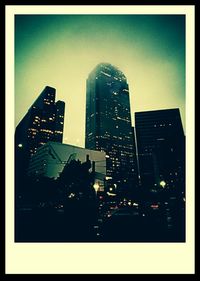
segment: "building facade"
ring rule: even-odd
[[[87,148],[106,152],[107,168],[107,176],[118,190],[125,189],[129,185],[133,186],[133,179],[136,167],[134,165],[135,161],[133,136],[131,121],[129,90],[128,84],[125,75],[120,70],[108,63],[101,63],[95,67],[95,68],[88,76],[86,87],[86,122],[85,147]]]
[[[94,179],[95,177],[95,183],[98,184],[100,190],[104,190],[104,184],[106,173],[106,163],[105,152],[96,151],[83,148],[71,145],[58,143],[59,142],[48,142],[48,143],[39,148],[35,154],[31,158],[28,170],[28,175],[35,177],[47,177],[57,179],[60,175],[64,168],[67,163],[70,163],[71,160],[78,160],[82,163],[87,161],[87,159],[92,162],[91,171],[94,170],[95,174]]]
[[[16,194],[21,194],[23,187],[23,183],[27,175],[27,171],[29,163],[31,157],[36,153],[37,149],[45,144],[49,141],[53,141],[62,142],[64,121],[64,116],[65,104],[63,101],[59,101],[55,102],[56,91],[53,87],[46,86],[42,92],[30,108],[16,128],[15,133],[15,184]]]
[[[135,123],[136,133],[140,175],[142,186],[149,190],[155,191],[161,187],[166,187],[184,192],[185,186],[185,138],[179,109],[175,109],[157,110],[153,111],[139,112],[135,112]]]
[[[55,119],[54,142],[57,142],[62,143],[63,139],[63,134],[64,118],[65,108],[65,104],[64,102],[59,100],[59,101],[56,102],[56,109]]]
[[[54,88],[47,86],[42,92],[30,108],[27,113],[18,125],[15,132],[15,140],[16,150],[24,150],[28,158],[36,152],[37,148],[43,145],[49,141],[53,141],[62,142],[64,121],[65,104],[63,101],[59,101],[55,102],[56,91]]]

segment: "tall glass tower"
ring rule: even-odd
[[[111,180],[113,187],[119,190],[132,186],[136,170],[135,169],[135,158],[133,146],[133,132],[131,122],[130,104],[129,95],[129,87],[125,75],[117,68],[108,63],[102,63],[97,65],[89,75],[87,80],[86,91],[86,121],[85,148],[98,150],[106,152],[107,161],[106,165],[107,171],[107,178]]]
[[[29,160],[32,155],[36,152],[39,147],[45,144],[50,141],[58,142],[62,143],[63,133],[64,120],[65,104],[63,101],[59,101],[55,102],[56,91],[53,87],[46,86],[42,92],[31,106],[26,114],[20,122],[16,128],[15,135],[15,144],[16,158],[19,159],[19,155],[23,156],[23,165],[25,165],[25,159]]]

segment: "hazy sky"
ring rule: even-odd
[[[46,85],[57,88],[56,100],[62,100],[66,102],[65,117],[64,142],[84,147],[85,120],[86,80],[88,75],[98,63],[107,62],[119,68],[125,75],[129,84],[132,120],[134,126],[134,112],[149,110],[180,107],[183,124],[185,128],[185,18],[181,15],[16,15],[15,20],[15,124],[16,126]]]

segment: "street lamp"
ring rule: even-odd
[[[166,184],[167,183],[163,180],[161,181],[160,182],[160,186],[163,188],[165,188]]]
[[[97,192],[99,189],[99,184],[97,183],[96,182],[93,186],[95,190],[96,194],[97,197]]]

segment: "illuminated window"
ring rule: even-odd
[[[106,76],[111,77],[111,75],[103,71],[100,72]]]

